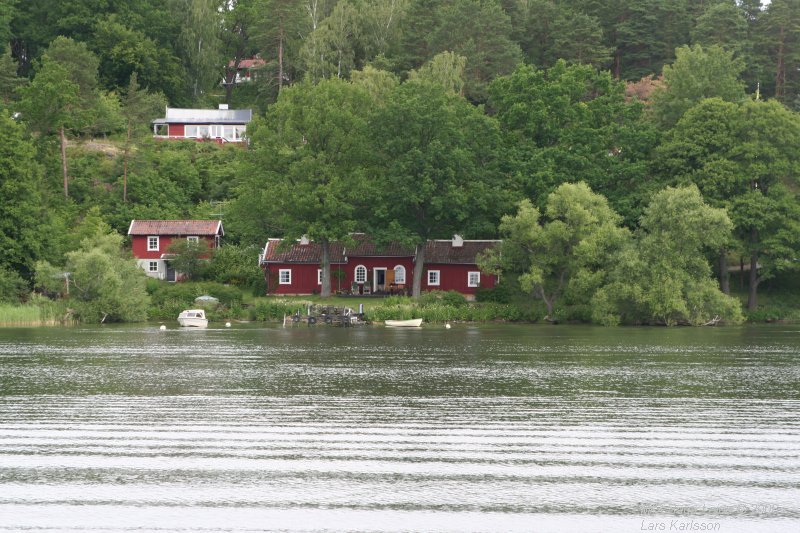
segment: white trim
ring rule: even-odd
[[[148,273],[157,273],[160,271],[159,266],[159,261],[148,261],[147,267],[148,269]],[[154,264],[155,265],[155,269],[153,269]]]
[[[366,283],[367,281],[367,270],[366,266],[362,265],[357,265],[354,269],[354,278],[353,278],[356,283]],[[363,279],[359,279],[359,273],[360,269],[363,269]]]
[[[322,285],[322,269],[317,269],[317,285]]]
[[[279,269],[278,274],[279,272],[278,280],[280,285],[291,285],[292,281],[292,270],[290,269]],[[283,275],[284,273],[288,273],[288,280],[284,282]]]
[[[395,273],[395,281],[393,281],[397,284],[405,284],[406,282],[406,269],[404,265],[396,265],[393,269]],[[401,269],[402,273],[402,281],[398,281],[398,269]]]
[[[386,274],[389,268],[385,267],[373,267],[373,274],[372,287],[375,287],[378,291],[378,272],[383,270],[384,274],[384,288],[386,285]]]
[[[427,273],[427,286],[440,286],[441,280],[441,275],[440,270],[428,270]],[[435,274],[435,282],[431,282],[431,274]]]
[[[186,238],[187,242],[190,242],[199,243],[199,236],[187,236]]]
[[[147,251],[159,251],[160,245],[160,237],[158,236],[147,236]],[[151,239],[155,239],[155,247],[151,247]]]
[[[476,288],[480,286],[480,283],[481,275],[480,271],[468,271],[467,276],[467,286],[471,288]],[[477,276],[477,282],[473,283],[472,278],[473,274]]]

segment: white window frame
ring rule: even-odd
[[[278,273],[279,273],[278,279],[280,285],[291,285],[292,281],[292,269],[279,269]],[[284,274],[287,274],[286,278],[284,280]]]
[[[467,274],[467,283],[468,287],[472,288],[476,288],[480,286],[480,281],[481,275],[480,271],[469,271]],[[478,279],[475,281],[473,281],[473,275]]]
[[[184,125],[184,137],[186,138],[190,138],[194,139],[198,137],[198,126],[193,124],[191,125]],[[190,135],[190,131],[192,132]]]
[[[428,270],[427,275],[427,286],[440,286],[441,278],[440,270]]]
[[[360,283],[367,284],[367,268],[363,265],[357,265],[354,270],[354,280],[356,283]]]
[[[187,236],[186,238],[188,243],[195,243],[195,244],[199,243],[199,236]]]
[[[148,272],[153,273],[157,273],[160,271],[159,266],[159,262],[157,261],[149,261],[148,264]]]
[[[148,236],[147,239],[147,251],[159,251],[160,244],[160,240],[159,236]],[[153,239],[154,241],[154,247],[153,244]]]
[[[402,265],[397,265],[393,268],[395,275],[394,282],[397,284],[406,284],[406,268]]]
[[[317,269],[317,283],[318,285],[322,285],[322,269]]]

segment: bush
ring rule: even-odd
[[[29,291],[27,284],[15,271],[0,266],[0,302],[4,302],[17,303],[23,301]]]
[[[419,301],[422,306],[441,305],[456,307],[463,307],[468,303],[464,295],[456,291],[432,291],[422,293],[419,298]]]

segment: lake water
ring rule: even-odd
[[[229,329],[159,331],[157,325],[60,328],[0,329],[0,531],[631,531],[797,531],[800,527],[800,327],[637,329],[560,326],[429,326],[419,329],[236,326]]]

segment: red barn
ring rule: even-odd
[[[133,220],[130,225],[128,233],[131,237],[132,252],[139,265],[149,276],[170,281],[177,281],[181,277],[170,265],[170,254],[166,251],[172,243],[179,239],[184,239],[190,242],[206,243],[210,250],[219,247],[221,238],[224,234],[222,220]]]
[[[226,104],[220,104],[219,109],[192,109],[166,108],[166,116],[152,121],[154,137],[158,139],[207,140],[222,144],[231,142],[240,143],[244,141],[247,125],[252,119],[252,109],[229,110]]]
[[[394,242],[384,245],[377,244],[369,236],[362,234],[352,234],[350,244],[331,243],[331,287],[334,292],[343,292],[351,294],[397,294],[410,293],[414,266],[417,255],[415,250]],[[496,245],[498,241],[466,241],[457,236],[453,240],[429,241],[426,246],[422,290],[453,290],[472,297],[478,287],[492,288],[496,281],[493,275],[482,273],[477,266],[477,257],[479,253]],[[304,238],[289,246],[280,239],[269,239],[259,260],[265,272],[269,294],[312,294],[321,291],[320,246]]]

